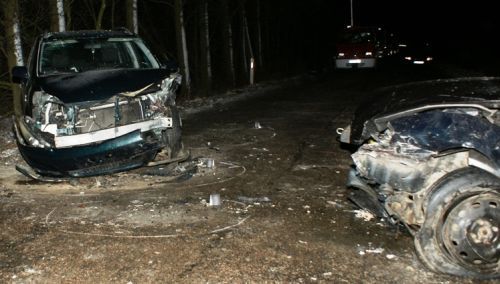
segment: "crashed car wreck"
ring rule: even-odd
[[[177,89],[182,79],[178,73],[163,66],[136,35],[124,30],[114,31],[81,31],[45,34],[37,39],[33,46],[27,66],[15,67],[13,71],[13,81],[21,84],[22,95],[14,100],[15,108],[14,129],[20,154],[37,176],[60,177],[84,177],[127,170],[145,165],[153,165],[183,160],[188,158],[181,141],[181,122],[175,102]],[[19,171],[34,178],[31,169],[17,167]]]
[[[348,186],[354,187],[352,200],[359,205],[369,209],[395,224],[403,224],[414,237],[416,251],[423,263],[433,271],[468,277],[487,279],[500,277],[500,78],[462,78],[412,83],[383,89],[373,96],[377,98],[366,107],[361,106],[357,111],[351,125],[339,130],[341,142],[353,145],[358,149],[351,155],[354,165],[348,177]]]

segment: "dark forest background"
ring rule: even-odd
[[[180,8],[183,13],[191,77],[191,88],[183,97],[209,96],[214,93],[249,84],[249,65],[252,57],[255,61],[255,82],[271,79],[286,77],[312,70],[324,69],[331,64],[336,36],[350,21],[350,0],[311,0],[305,1],[283,0],[138,0],[138,33],[157,55],[178,60],[180,54],[176,20]],[[495,38],[499,35],[500,22],[492,1],[477,1],[473,4],[456,1],[440,1],[352,0],[355,24],[361,26],[375,25],[385,27],[402,39],[415,38],[433,42],[440,57],[454,63],[473,65],[498,63],[499,43]],[[9,25],[7,21],[10,14],[17,8],[24,58],[26,58],[36,37],[41,34],[54,30],[53,13],[55,0],[0,0],[0,91],[3,97],[9,96],[11,89],[9,67]],[[109,29],[129,26],[126,15],[132,0],[64,0],[66,30]],[[228,62],[230,58],[228,44],[232,51],[232,67]],[[211,59],[207,63],[207,53]]]
[[[346,17],[332,17],[330,12],[347,8],[329,0],[292,1],[283,0],[138,0],[138,33],[157,55],[177,60],[180,54],[176,31],[176,18],[178,11],[176,5],[180,3],[183,14],[191,77],[191,88],[188,97],[205,96],[228,89],[249,84],[249,65],[252,57],[255,62],[255,82],[287,76],[322,67],[327,64],[336,32],[345,26]],[[127,26],[127,11],[130,0],[64,0],[66,25],[66,30],[113,29]],[[0,0],[1,6],[12,5],[17,6],[24,58],[26,58],[36,37],[41,34],[57,30],[51,22],[55,1],[51,0]],[[9,28],[4,10],[0,15],[2,19],[0,27],[0,77],[2,93],[8,93],[9,71],[7,60],[9,56],[7,46],[11,40],[7,34]],[[228,72],[227,32],[229,28],[231,43],[234,75]],[[205,41],[205,10],[208,16],[208,50]],[[207,78],[207,51],[210,56],[210,64],[211,78]]]

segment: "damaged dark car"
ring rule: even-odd
[[[177,90],[181,82],[181,77],[176,71],[166,67],[154,56],[139,37],[125,30],[111,31],[80,31],[46,34],[39,37],[34,43],[27,66],[20,66],[13,69],[13,82],[20,83],[22,94],[14,100],[15,108],[14,129],[19,151],[30,168],[18,166],[19,171],[32,177],[83,177],[123,171],[147,165],[154,165],[182,160],[188,157],[181,140],[181,120],[175,103]]]
[[[351,125],[339,130],[341,142],[351,144],[356,149],[352,156],[354,164],[348,179],[348,186],[353,188],[351,200],[395,224],[403,224],[413,236],[417,253],[424,264],[433,271],[474,278],[489,279],[500,277],[500,78],[474,78],[446,79],[412,83],[383,89],[376,94],[377,100],[357,110]]]

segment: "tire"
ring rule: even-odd
[[[475,168],[467,168],[448,174],[436,184],[427,204],[425,222],[415,236],[415,245],[417,253],[424,264],[432,270],[438,272],[480,279],[500,278],[500,179],[490,174]]]

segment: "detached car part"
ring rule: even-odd
[[[56,177],[79,177],[97,175],[126,170],[146,165],[156,159],[155,164],[178,161],[188,158],[181,141],[181,120],[175,104],[176,91],[181,82],[181,76],[176,72],[163,67],[138,37],[126,31],[78,31],[76,32],[50,33],[38,38],[33,47],[27,67],[16,67],[13,71],[13,81],[21,84],[22,96],[15,99],[16,109],[14,127],[19,150],[26,162],[38,175]]]
[[[370,208],[393,223],[402,223],[414,237],[417,253],[425,265],[434,271],[489,280],[500,276],[500,78],[464,78],[421,82],[386,88],[375,94],[376,100],[367,107],[361,106],[357,111],[352,124],[342,129],[341,142],[352,144],[359,148],[352,156],[354,166],[349,176],[348,185],[358,189],[353,199],[358,204]]]

